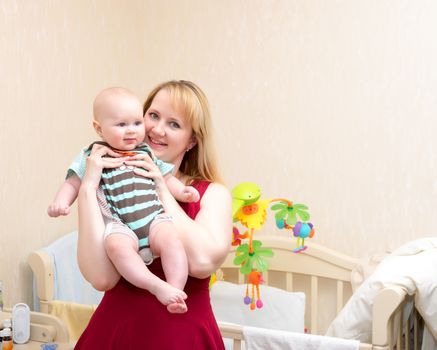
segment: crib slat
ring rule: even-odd
[[[293,273],[289,272],[287,272],[286,275],[286,290],[290,292],[294,291],[293,290]]]
[[[415,308],[413,308],[413,315],[414,329],[413,331],[414,337],[413,341],[414,345],[414,350],[418,350],[419,346],[418,345],[418,326],[419,328],[418,319],[418,314]]]
[[[317,318],[318,312],[318,277],[316,276],[311,276],[311,299],[310,297],[311,303],[311,313],[310,317],[311,321],[310,320],[311,328],[311,334],[318,334],[318,316]]]
[[[343,281],[338,280],[337,283],[337,299],[336,310],[337,316],[341,310],[343,306],[344,294],[343,296],[344,290]]]
[[[397,326],[397,348],[398,350],[402,350],[403,349],[402,342],[403,329],[402,325],[403,321],[403,310],[402,308],[399,312],[399,316]]]
[[[389,344],[389,349],[392,350],[394,349],[394,344],[393,346],[394,338],[394,325],[395,321],[396,320],[392,319],[389,325],[389,332],[388,336]]]
[[[411,317],[408,317],[406,325],[405,334],[405,348],[408,350],[410,350],[410,337],[411,321]]]

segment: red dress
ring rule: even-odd
[[[159,302],[156,297],[145,290],[135,287],[122,278],[115,287],[105,293],[103,299],[94,313],[87,327],[79,339],[75,347],[76,350],[108,350],[112,349],[133,350],[153,349],[164,350],[208,350],[225,349],[215,318],[211,309],[209,291],[209,278],[201,279],[189,277],[184,290],[188,296],[186,303],[189,310],[183,314],[172,314],[167,311],[166,307]],[[195,203],[181,203],[182,207],[189,217],[194,219],[200,208],[199,202]],[[147,267],[160,278],[165,279],[160,260],[156,258],[153,263]],[[202,197],[210,182],[202,181],[194,184]]]

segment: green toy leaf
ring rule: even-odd
[[[262,246],[262,242],[258,240],[253,240],[252,245],[252,246],[255,253],[258,249],[259,248]]]
[[[248,274],[253,270],[253,264],[252,259],[247,259],[243,265],[240,269],[240,271],[243,275],[247,275]]]
[[[270,249],[266,248],[262,249],[260,249],[257,251],[258,255],[266,257],[270,257],[274,256],[274,252]]]
[[[289,211],[287,219],[287,223],[291,225],[295,225],[297,221],[297,217],[296,212],[295,210],[291,210],[293,211]]]
[[[236,256],[233,261],[233,262],[235,265],[239,265],[243,264],[243,261],[244,263],[246,259],[247,261],[248,255],[246,254],[242,254],[237,256]]]
[[[264,271],[268,270],[269,265],[267,260],[262,257],[261,255],[256,255],[258,256],[254,256],[254,258],[257,270],[260,272],[264,272]]]
[[[271,206],[271,209],[274,210],[286,209],[287,208],[287,204],[283,202],[279,202],[281,203],[277,203]]]
[[[293,204],[294,208],[299,209],[307,210],[309,209],[308,206],[307,206],[303,204],[294,204],[294,206]]]
[[[299,211],[298,214],[302,221],[306,222],[307,221],[310,219],[310,214],[304,211]]]
[[[279,211],[275,214],[275,220],[278,221],[283,220],[286,216],[288,213],[286,209],[283,209]]]
[[[237,247],[236,251],[236,255],[233,261],[234,264],[236,265],[240,265],[246,261],[249,257],[249,245],[246,243]]]

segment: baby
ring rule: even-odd
[[[132,284],[140,288],[148,289],[172,313],[182,313],[188,311],[184,300],[188,297],[183,291],[188,274],[187,257],[182,243],[179,238],[171,217],[165,213],[156,193],[154,181],[136,174],[133,166],[122,166],[120,168],[103,170],[98,196],[103,216],[111,222],[106,227],[104,237],[106,252],[119,273]],[[172,195],[180,202],[194,202],[200,199],[198,191],[191,186],[186,186],[172,175],[173,165],[163,162],[155,157],[148,145],[143,142],[146,135],[141,103],[133,93],[123,88],[108,88],[99,93],[94,101],[93,108],[94,117],[93,124],[95,130],[102,140],[97,142],[107,146],[114,152],[123,156],[133,157],[134,155],[147,153],[159,168]],[[59,190],[53,202],[48,209],[48,214],[52,217],[69,214],[71,205],[77,197],[86,166],[86,159],[96,141],[77,157],[70,167],[65,181]],[[161,256],[162,264],[167,282],[163,281],[150,272],[144,263],[148,264],[152,262],[154,256]]]

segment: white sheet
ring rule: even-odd
[[[375,271],[357,290],[328,329],[326,335],[351,339],[357,339],[363,342],[371,342],[372,307],[374,298],[380,290],[389,285],[398,285],[405,288],[410,295],[415,294],[416,307],[421,314],[431,331],[437,334],[437,275],[435,271],[437,264],[437,236],[413,241],[402,246],[383,260]]]
[[[322,350],[359,350],[359,341],[353,340],[348,340],[323,336],[299,333],[280,331],[262,328],[250,327],[243,327],[243,332],[245,340],[245,346],[247,350]]]

